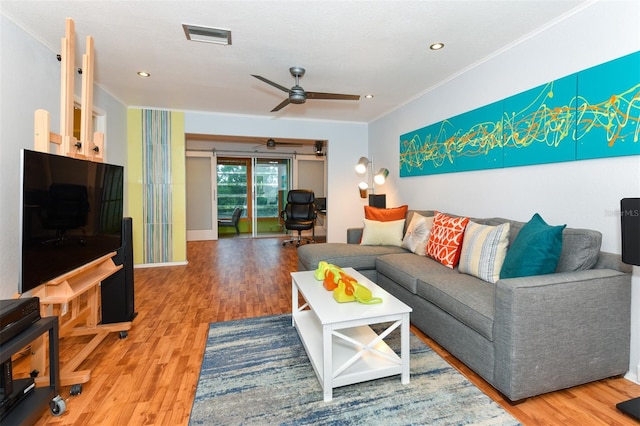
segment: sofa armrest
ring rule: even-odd
[[[597,269],[611,269],[622,272],[627,273],[632,273],[633,268],[632,265],[626,264],[622,262],[621,255],[619,254],[610,253],[601,251],[595,266],[592,268]]]
[[[501,280],[497,281],[494,328],[495,363],[494,376],[495,386],[513,401],[539,394],[625,373],[629,366],[631,274],[608,269],[587,270]]]
[[[347,231],[347,243],[350,244],[359,244],[362,238],[362,236],[363,228],[348,228]]]

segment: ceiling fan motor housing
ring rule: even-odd
[[[306,94],[302,87],[295,85],[297,86],[293,86],[289,92],[289,99],[291,103],[296,104],[302,104],[306,102]]]

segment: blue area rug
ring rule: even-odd
[[[190,418],[190,425],[281,425],[326,424],[352,425],[363,424],[390,425],[518,425],[516,420],[447,363],[411,333],[411,379],[409,384],[402,385],[398,376],[375,380],[334,389],[332,402],[323,402],[322,390],[289,315],[278,315],[211,324],[200,376]],[[397,351],[399,347],[400,336],[397,330],[385,341]]]

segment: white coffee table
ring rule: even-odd
[[[384,300],[381,304],[366,305],[355,302],[347,303],[339,303],[335,301],[331,292],[325,289],[322,282],[315,279],[313,271],[292,272],[292,324],[297,330],[312,365],[323,389],[324,401],[331,401],[333,388],[389,376],[401,375],[401,384],[408,384],[410,379],[409,330],[411,308],[400,301],[352,268],[344,268],[345,272],[352,276],[371,290],[374,297],[380,297]],[[401,350],[398,356],[383,340],[399,326],[401,334]],[[389,322],[393,323],[379,335],[371,329],[369,325]],[[299,292],[306,303],[299,307]]]

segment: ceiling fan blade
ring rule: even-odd
[[[346,100],[359,100],[360,96],[358,95],[340,94],[334,93],[312,92],[306,92],[307,99],[323,99]]]
[[[276,145],[284,145],[292,147],[303,147],[304,145],[300,143],[290,142],[276,142]]]
[[[286,106],[290,103],[290,99],[288,98],[287,98],[283,101],[273,109],[272,108],[271,112],[275,112],[278,111]]]
[[[289,91],[289,89],[285,87],[263,77],[258,75],[251,75],[254,77],[266,83],[283,91],[288,93]]]

